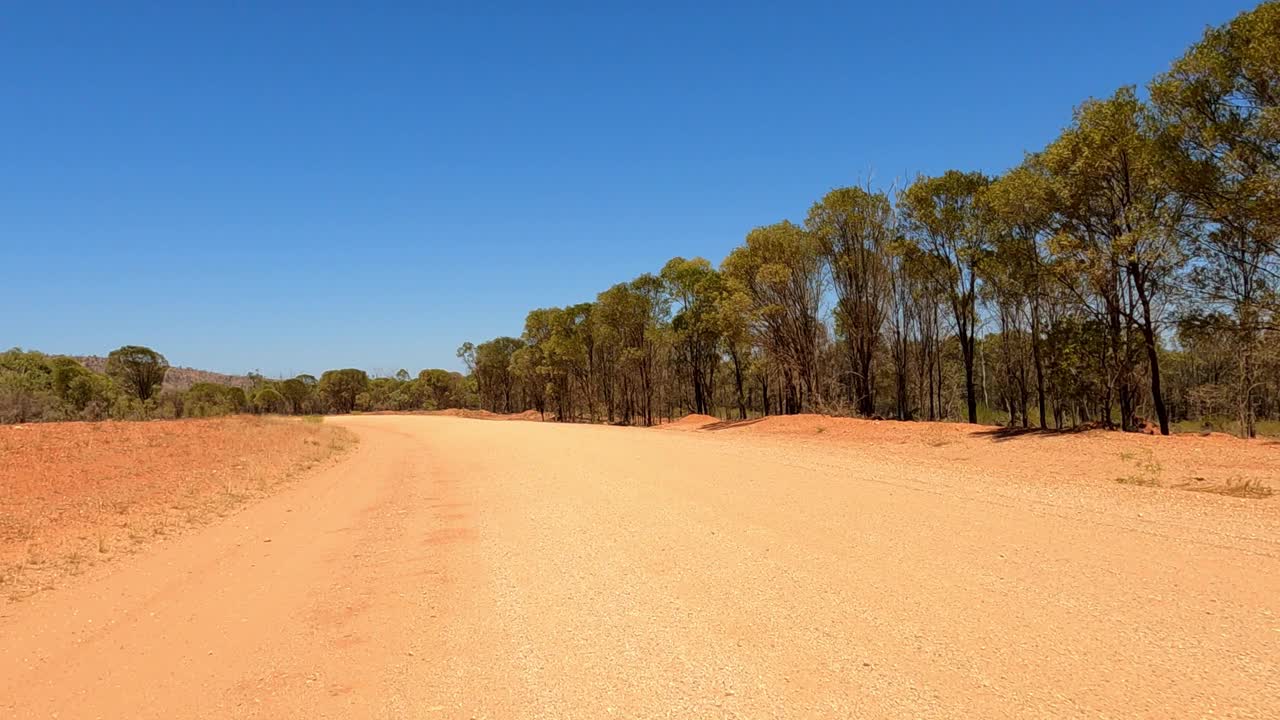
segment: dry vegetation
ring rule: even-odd
[[[0,602],[16,600],[56,584],[62,578],[124,554],[131,553],[163,537],[226,515],[250,500],[267,495],[300,472],[343,452],[355,442],[350,432],[310,419],[286,419],[243,416],[219,419],[142,422],[61,423],[0,427]]]
[[[248,390],[254,386],[253,378],[245,375],[234,375],[209,371],[186,367],[169,367],[164,377],[163,390],[184,391],[199,383],[211,383]],[[100,356],[74,356],[74,359],[93,372],[105,373],[108,358]]]

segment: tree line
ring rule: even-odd
[[[126,346],[112,353],[102,374],[71,359],[15,349],[0,355],[0,421],[205,416],[240,412],[305,413],[481,407],[496,412],[538,411],[553,419],[647,425],[690,412],[741,418],[808,412],[915,420],[957,420],[1054,429],[1089,426],[1168,433],[1177,425],[1211,423],[1252,438],[1262,423],[1280,422],[1280,350],[1276,322],[1280,294],[1280,3],[1269,2],[1212,29],[1149,85],[1146,99],[1130,86],[1080,105],[1058,138],[999,176],[955,169],[886,189],[868,185],[836,188],[814,203],[801,223],[783,221],[754,229],[717,267],[703,258],[673,258],[657,271],[615,285],[582,304],[532,310],[520,335],[459,347],[466,374],[437,369],[377,378],[355,368],[274,380],[252,374],[244,387],[202,382],[182,391],[162,387],[168,362],[149,347]]]
[[[1269,2],[1212,29],[1151,84],[1145,100],[1131,86],[1081,104],[1059,137],[1000,176],[957,170],[916,178],[901,188],[843,187],[825,194],[799,224],[785,221],[753,229],[717,268],[703,258],[674,258],[657,271],[603,290],[591,303],[532,310],[521,333],[459,348],[480,405],[497,413],[536,409],[557,419],[647,424],[688,412],[734,416],[811,412],[908,419],[991,421],[1023,428],[1111,427],[1168,434],[1177,422],[1210,420],[1253,438],[1260,421],[1280,418],[1280,354],[1276,323],[1280,255],[1280,3]]]
[[[18,423],[39,421],[208,417],[245,413],[302,414],[343,413],[362,411],[447,409],[476,404],[470,380],[459,373],[441,369],[422,370],[416,377],[401,369],[394,377],[370,377],[364,370],[348,368],[325,371],[319,378],[305,374],[286,379],[269,379],[257,373],[250,373],[244,386],[200,381],[183,390],[163,386],[170,367],[165,357],[148,346],[124,346],[110,353],[103,372],[96,372],[75,359],[15,348],[0,354],[0,423]]]

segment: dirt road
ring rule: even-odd
[[[847,448],[722,434],[385,415],[338,420],[362,438],[349,459],[221,522],[5,609],[0,621],[0,716],[19,718],[719,718],[1276,717],[1280,710],[1280,527],[1272,500],[1253,501],[1147,488],[1013,480],[961,465],[927,466]]]

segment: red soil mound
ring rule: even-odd
[[[718,418],[713,416],[701,414],[691,414],[662,426],[666,428],[682,430],[695,430],[704,428],[707,426],[717,424],[723,422]]]
[[[425,414],[431,415],[468,418],[473,419],[502,419],[504,416],[485,410],[481,410],[458,408],[451,408],[443,410],[429,411]]]
[[[427,411],[421,414],[472,419],[507,421],[540,421],[544,418],[538,411],[530,409],[519,413],[503,414],[481,409],[470,409],[452,408],[438,411]]]

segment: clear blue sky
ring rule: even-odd
[[[464,340],[520,333],[527,309],[585,301],[610,284],[656,269],[674,254],[719,260],[754,226],[802,215],[828,189],[870,178],[877,182],[950,168],[1002,171],[1052,138],[1082,99],[1150,80],[1212,24],[1222,23],[1252,3],[1182,0],[1123,2],[672,3],[606,9],[607,3],[248,3],[13,2],[0,9],[0,251],[0,343],[63,353],[103,353],[122,344],[150,344],[178,364],[228,372],[258,369],[270,375],[348,366],[384,371],[457,366],[453,350]]]

